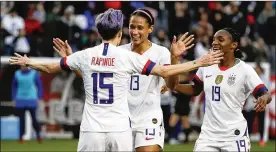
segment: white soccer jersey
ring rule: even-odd
[[[160,106],[160,102],[161,98],[160,93],[162,85],[164,85],[164,80],[162,77],[150,75],[151,76],[146,76],[136,73],[131,76],[130,83],[128,87],[129,92],[128,97],[128,102],[130,110],[131,116],[131,122],[132,128],[138,128],[155,127],[161,124],[163,116],[161,107]],[[163,65],[167,65],[171,63],[170,54],[169,50],[152,42],[152,46],[145,52],[141,55],[149,59],[157,64]],[[127,49],[131,52],[131,43],[119,47]]]
[[[129,87],[129,80],[132,73],[140,73],[148,75],[155,64],[155,63],[139,55],[107,43],[104,43],[100,45],[81,51],[75,53],[61,60],[61,67],[64,69],[68,69],[81,71],[83,79],[86,97],[81,126],[80,131],[101,132],[112,132],[125,131],[130,128],[130,117],[127,99],[127,91]]]
[[[239,63],[228,69],[223,69],[218,67],[218,65],[214,65],[207,67],[199,68],[196,75],[194,79],[195,83],[203,83],[204,87],[205,95],[205,113],[200,136],[199,135],[199,139],[206,139],[220,141],[231,141],[239,139],[246,134],[247,130],[247,123],[241,111],[242,111],[245,101],[251,92],[255,97],[259,96],[263,91],[267,90],[266,88],[257,74],[251,66],[242,61],[239,62]]]

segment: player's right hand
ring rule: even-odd
[[[219,64],[220,62],[221,59],[222,61],[224,53],[219,50],[217,51],[209,51],[209,52],[198,59],[197,58],[197,63],[202,66],[204,67],[205,66],[209,66],[215,64]]]
[[[184,52],[185,52],[194,46],[193,42],[194,38],[194,35],[192,35],[188,36],[189,33],[187,31],[186,33],[182,35],[177,41],[176,36],[174,36],[174,37],[171,44],[170,49],[172,56],[177,57],[178,57],[184,54]]]
[[[67,40],[64,42],[60,39],[58,38],[54,38],[53,41],[54,45],[53,47],[56,52],[62,57],[65,57],[71,55],[73,53],[72,50],[72,49],[68,43]]]

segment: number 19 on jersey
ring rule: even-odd
[[[212,86],[212,101],[220,101],[220,86]]]

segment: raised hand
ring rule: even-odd
[[[54,38],[53,41],[54,45],[53,47],[56,52],[62,57],[68,56],[72,54],[72,52],[73,54],[72,49],[68,43],[67,40],[64,42],[58,38]]]
[[[9,61],[10,64],[13,65],[17,65],[26,66],[29,61],[30,63],[30,59],[26,56],[26,54],[23,56],[19,55],[21,54],[15,53],[14,52],[15,56],[16,57],[11,57]]]
[[[219,50],[217,51],[209,51],[208,53],[201,57],[197,60],[198,64],[200,64],[202,66],[209,66],[214,64],[218,64],[221,62],[219,61],[223,59],[223,53]]]
[[[174,36],[170,49],[171,52],[173,56],[178,57],[184,53],[186,51],[194,46],[194,44],[192,43],[194,39],[194,35],[192,35],[188,36],[189,33],[187,31],[185,34],[181,36],[181,37],[177,42],[176,37],[177,36]]]

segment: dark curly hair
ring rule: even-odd
[[[231,36],[232,40],[232,42],[237,42],[238,44],[237,48],[234,50],[234,56],[237,58],[242,58],[243,56],[241,50],[239,49],[240,43],[240,35],[237,31],[232,28],[225,28],[221,29],[224,30],[228,32]]]

